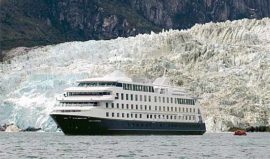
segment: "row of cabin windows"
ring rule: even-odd
[[[178,116],[178,117],[175,115],[163,115],[157,114],[159,115],[155,114],[146,114],[146,118],[149,119],[163,119],[178,120],[176,119],[183,120],[195,120],[195,116],[194,115],[190,115]],[[142,114],[124,113],[116,113],[112,112],[111,115],[111,116],[109,112],[106,112],[106,117],[113,117],[132,118],[142,118]]]
[[[142,118],[142,114],[138,114],[126,113],[116,113],[112,112],[111,115],[111,117],[121,117],[125,118],[123,117],[130,118]],[[109,112],[106,112],[106,117],[110,117]]]
[[[95,87],[99,86],[97,87],[111,86],[122,87],[122,83],[114,82],[81,82],[77,85],[80,87]]]
[[[83,95],[98,96],[106,95],[110,95],[110,92],[68,92],[63,95],[65,96],[74,96]]]
[[[70,106],[74,105],[89,106],[98,106],[98,102],[60,102],[60,106]]]
[[[142,105],[125,104],[121,104],[121,106],[119,103],[106,103],[106,108],[112,108],[112,109],[116,108],[117,109],[127,109],[144,110],[152,110],[152,106]],[[194,108],[175,107],[158,106],[154,106],[153,109],[153,110],[158,111],[167,111],[180,112],[184,112],[195,113],[196,109]],[[109,104],[112,106],[109,107]]]
[[[123,89],[126,90],[137,91],[150,92],[154,92],[154,90],[153,86],[146,86],[142,85],[128,84],[123,84]]]
[[[195,120],[195,115],[188,115],[178,116],[178,119],[177,116],[178,115],[162,115],[158,114],[160,115],[154,114],[147,114],[146,118],[149,119],[169,119],[174,120],[172,119],[177,120],[177,119],[181,120]]]
[[[193,99],[186,99],[178,98],[160,97],[154,96],[154,102],[165,103],[169,103],[174,104],[172,103],[179,104],[184,104],[191,105],[195,105],[195,100]],[[152,101],[152,97],[151,96],[143,95],[131,94],[127,94],[121,93],[121,97],[120,99],[122,100],[139,101],[150,102]],[[116,93],[116,95],[115,99],[119,99],[119,94],[120,93]]]

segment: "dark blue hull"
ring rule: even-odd
[[[206,129],[204,123],[186,123],[164,122],[138,121],[123,120],[111,119],[96,118],[76,116],[60,115],[51,115],[51,116],[57,124],[66,135],[102,135],[125,134],[149,134],[172,135],[201,135],[205,133]]]

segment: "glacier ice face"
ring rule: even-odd
[[[106,75],[116,69],[121,69],[136,81],[152,82],[156,78],[163,74],[164,67],[168,70],[167,74],[175,84],[183,86],[201,98],[201,103],[206,121],[208,131],[225,131],[232,127],[242,127],[250,125],[266,125],[270,123],[270,18],[259,20],[243,20],[219,23],[210,23],[203,25],[197,25],[188,30],[171,30],[157,34],[141,35],[134,37],[103,41],[71,42],[48,46],[33,48],[17,48],[12,50],[7,54],[16,56],[8,58],[1,63],[0,78],[0,123],[15,123],[23,128],[30,126],[41,127],[45,130],[55,130],[56,126],[48,116],[54,106],[55,98],[67,87],[75,85],[75,80]]]

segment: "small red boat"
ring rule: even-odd
[[[234,135],[244,136],[247,135],[246,131],[242,130],[238,130],[234,132]]]

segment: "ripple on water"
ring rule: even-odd
[[[60,133],[11,133],[13,134],[0,132],[0,137],[0,149],[0,159],[11,158],[105,158],[103,159],[120,157],[121,158],[204,158],[270,158],[270,133],[250,133],[244,137],[236,137],[231,134],[206,134],[202,136],[65,136]]]

